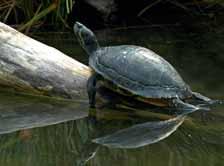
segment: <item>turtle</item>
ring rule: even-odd
[[[94,71],[87,81],[87,89],[90,107],[95,107],[96,83],[103,79],[106,86],[115,91],[125,95],[133,96],[137,99],[150,104],[158,106],[172,106],[170,107],[185,109],[192,112],[202,108],[198,105],[194,105],[184,101],[190,98],[199,100],[207,104],[212,104],[216,101],[196,92],[193,92],[189,86],[184,81],[180,75],[170,63],[154,52],[144,47],[133,45],[124,45],[100,47],[100,46],[94,33],[88,28],[80,22],[75,22],[73,29],[78,41],[89,57],[89,65]]]

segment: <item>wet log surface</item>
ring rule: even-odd
[[[81,63],[71,58],[54,48],[46,45],[31,38],[0,22],[0,87],[8,87],[17,91],[19,91],[33,94],[50,96],[68,98],[74,99],[77,97],[83,96],[86,99],[86,82],[91,72],[89,68]]]

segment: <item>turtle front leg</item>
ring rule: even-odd
[[[95,101],[96,91],[97,75],[95,72],[94,74],[92,74],[89,78],[87,82],[87,89],[89,100],[89,104],[91,108],[95,108]]]
[[[186,114],[194,112],[200,109],[202,109],[198,107],[188,103],[183,102],[182,100],[178,98],[174,98],[174,100],[173,98],[170,104],[171,106],[176,108],[176,109],[180,110],[182,114]]]

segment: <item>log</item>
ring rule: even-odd
[[[65,98],[74,99],[78,97],[82,97],[86,99],[86,82],[91,73],[90,68],[66,55],[54,48],[46,45],[31,38],[0,22],[0,87],[6,87],[14,90],[31,94]]]

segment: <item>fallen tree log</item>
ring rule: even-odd
[[[31,38],[0,22],[0,87],[6,87],[14,89],[14,90],[32,94],[51,96],[58,97],[69,98],[73,99],[81,96],[86,98],[86,82],[91,73],[90,68],[79,62],[71,58],[54,48],[46,45]]]

